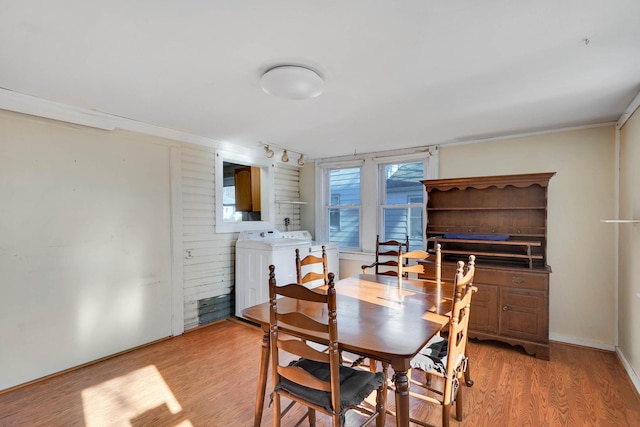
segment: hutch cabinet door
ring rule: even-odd
[[[478,331],[492,333],[494,334],[498,332],[498,322],[499,318],[498,303],[498,291],[497,286],[481,284],[474,284],[479,290],[472,296],[472,303],[469,327],[473,331]]]
[[[518,338],[536,342],[548,343],[548,295],[544,292],[532,291],[504,288],[500,290],[500,304],[501,308],[500,325],[500,335],[508,337]]]

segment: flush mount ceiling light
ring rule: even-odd
[[[267,93],[279,97],[295,100],[301,100],[315,97],[321,94],[324,87],[324,80],[318,73],[311,69],[306,67],[295,65],[279,65],[268,70],[261,76],[260,83],[261,87]]]

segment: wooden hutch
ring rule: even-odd
[[[476,256],[476,271],[474,283],[479,291],[473,296],[469,337],[496,340],[523,347],[528,353],[542,359],[549,360],[549,342],[548,335],[549,311],[548,304],[550,268],[547,264],[547,189],[550,178],[556,173],[527,174],[428,180],[423,181],[428,195],[426,212],[428,252],[434,252],[436,244],[440,244],[443,256],[442,273],[444,278],[454,277],[456,261],[462,260],[466,262],[470,253]],[[435,278],[435,264],[427,260],[422,278]]]

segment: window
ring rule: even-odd
[[[317,205],[316,216],[316,239],[337,242],[345,252],[375,252],[376,234],[383,240],[395,239],[404,241],[408,235],[411,249],[423,249],[427,246],[424,238],[426,193],[421,180],[438,178],[438,147],[430,147],[386,157],[381,153],[357,155],[352,158],[327,159],[317,164],[316,191],[322,202]]]
[[[382,240],[394,240],[403,241],[409,235],[410,249],[423,249],[424,223],[424,188],[422,183],[424,172],[424,162],[418,162],[380,164],[381,189],[380,206],[382,221],[382,231],[381,236]]]
[[[326,208],[327,216],[329,219],[329,241],[339,243],[341,247],[359,248],[360,244],[360,167],[352,167],[348,168],[327,169],[328,195],[329,204]]]

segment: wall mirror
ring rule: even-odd
[[[273,194],[273,164],[249,155],[219,151],[215,153],[215,189],[216,232],[235,232],[247,230],[261,230],[273,228],[274,199]]]

